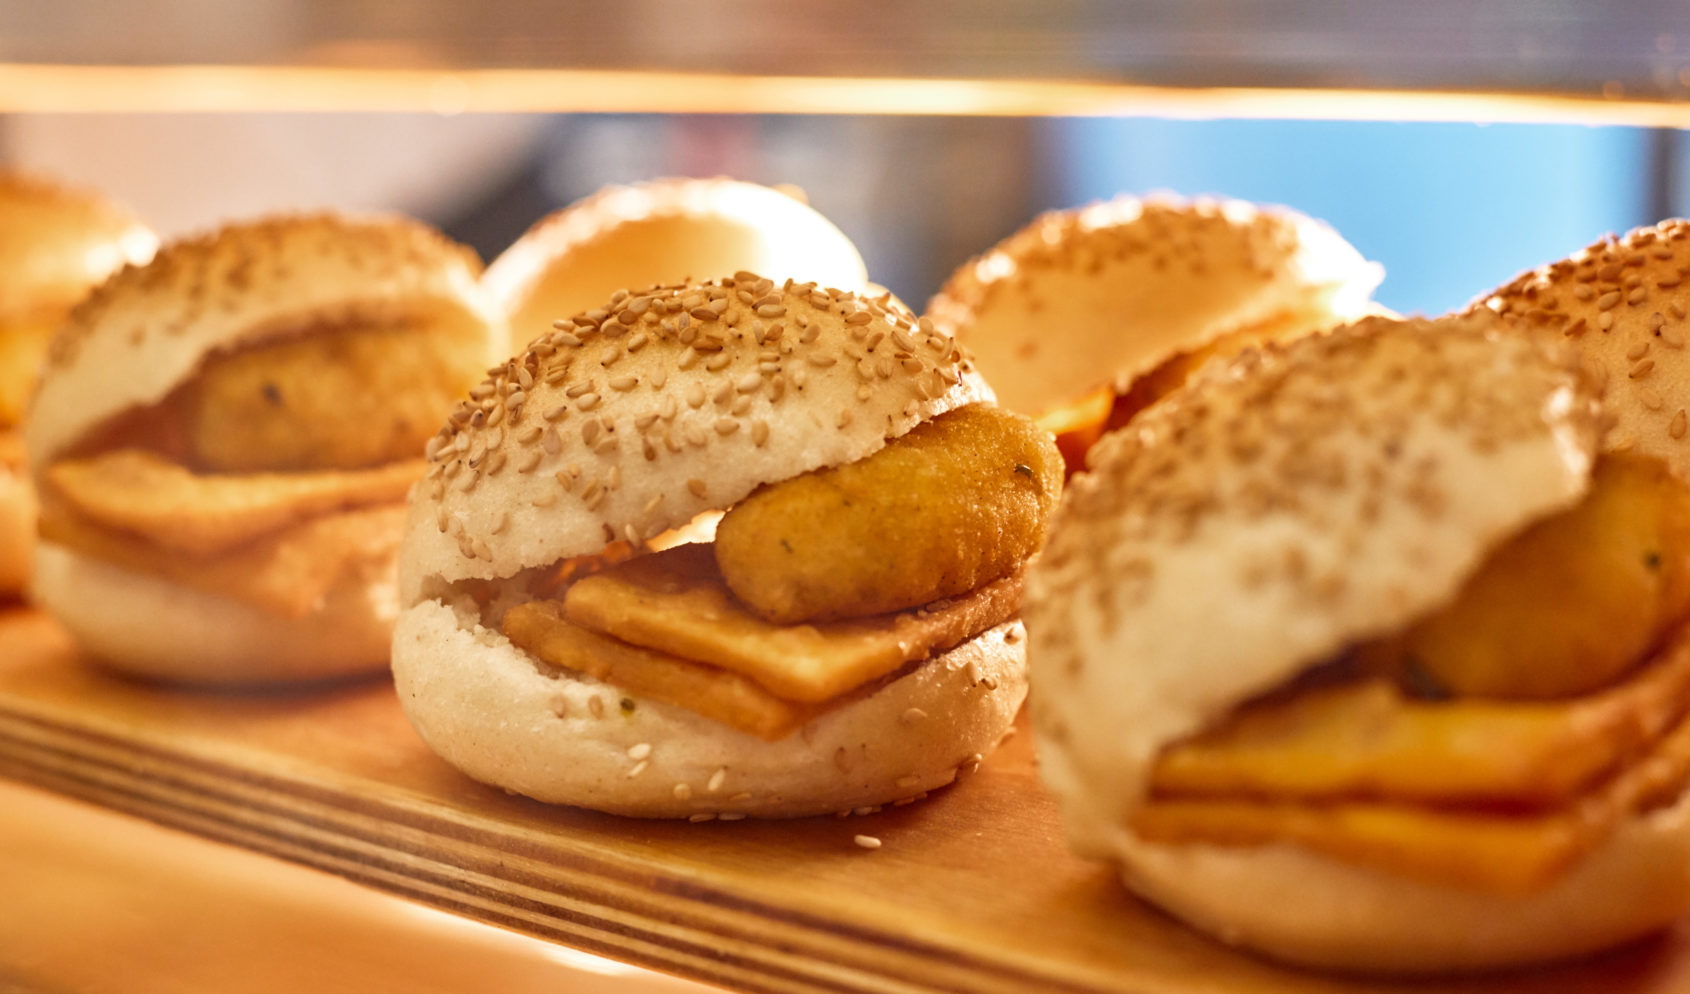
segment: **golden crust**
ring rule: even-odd
[[[1634,230],[1619,238],[1608,236],[1565,258],[1525,273],[1475,302],[1468,310],[1496,312],[1507,325],[1547,340],[1569,343],[1591,375],[1606,387],[1605,406],[1615,420],[1603,443],[1605,451],[1634,451],[1663,459],[1680,479],[1690,480],[1690,326],[1690,220],[1670,220]]]
[[[430,472],[415,491],[401,574],[402,595],[408,605],[422,599],[426,582],[512,576],[521,570],[598,552],[609,542],[631,537],[642,541],[687,523],[704,511],[726,508],[762,484],[865,457],[927,418],[992,396],[956,342],[875,299],[742,273],[724,280],[618,296],[605,308],[578,315],[493,372],[455,411],[429,447]]]
[[[1035,417],[1107,384],[1124,393],[1132,381],[1178,353],[1199,349],[1220,337],[1271,322],[1271,337],[1284,339],[1361,316],[1382,274],[1327,225],[1291,210],[1214,199],[1122,198],[1077,209],[1046,213],[984,254],[961,266],[928,305],[927,315],[975,352],[981,369],[1006,407]]]

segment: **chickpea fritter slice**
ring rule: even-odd
[[[480,346],[468,336],[448,336],[433,329],[381,326],[348,330],[328,330],[214,358],[183,388],[180,406],[192,462],[208,471],[229,472],[353,469],[419,456],[447,410],[480,377]]]
[[[761,489],[729,511],[718,526],[714,548],[721,573],[735,595],[763,619],[782,624],[856,617],[905,609],[968,591],[1013,572],[1041,546],[1062,488],[1063,461],[1052,439],[1028,418],[987,405],[969,405],[922,424],[865,459],[799,476]]]
[[[1507,699],[1572,698],[1610,685],[1638,666],[1690,610],[1690,492],[1655,459],[1607,454],[1596,465],[1591,492],[1576,507],[1537,523],[1498,549],[1466,583],[1454,602],[1392,640],[1362,648],[1364,661],[1402,672],[1414,686],[1428,681],[1444,694]]]

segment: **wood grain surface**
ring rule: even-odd
[[[404,720],[390,686],[383,680],[284,695],[214,694],[156,687],[109,675],[81,656],[54,622],[30,610],[0,611],[0,774],[315,867],[451,911],[597,953],[737,989],[764,992],[1064,991],[1145,994],[1353,994],[1363,991],[1519,994],[1590,989],[1628,994],[1690,990],[1690,926],[1596,959],[1545,969],[1423,984],[1323,975],[1282,968],[1211,942],[1130,897],[1106,868],[1073,858],[1064,848],[1053,804],[1038,782],[1029,735],[1017,734],[975,774],[924,802],[860,818],[694,824],[628,820],[528,801],[473,782],[430,754]],[[879,850],[856,846],[858,833],[881,838]]]

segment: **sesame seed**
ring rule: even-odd
[[[691,786],[684,783],[676,783],[673,788],[673,795],[676,800],[684,802],[691,799],[693,792]]]
[[[622,472],[620,466],[612,466],[606,473],[604,477],[606,488],[613,490],[620,487],[622,480]]]
[[[593,410],[597,408],[600,402],[600,396],[596,393],[588,392],[577,399],[577,408],[584,412]]]
[[[865,849],[872,850],[881,848],[882,844],[882,840],[877,837],[864,834],[859,834],[854,837],[854,843],[858,846]]]
[[[810,352],[805,355],[805,361],[812,366],[819,368],[825,368],[830,367],[836,364],[837,358],[830,354],[818,352]]]
[[[706,369],[711,372],[719,372],[730,364],[732,360],[730,355],[724,352],[712,355],[710,359],[705,362]]]
[[[720,821],[734,821],[743,820],[748,816],[743,812],[720,812],[717,817]]]
[[[611,378],[608,383],[612,389],[619,391],[625,391],[632,390],[638,383],[638,378],[630,375],[624,375]]]
[[[848,408],[844,408],[840,410],[836,420],[836,427],[840,429],[844,429],[852,423],[853,417],[853,412]]]
[[[1632,305],[1640,304],[1647,298],[1647,290],[1640,286],[1631,291],[1627,296],[1627,302]]]
[[[713,813],[694,813],[687,818],[690,823],[699,823],[708,822],[716,819],[717,815]]]
[[[752,422],[751,432],[754,445],[760,447],[764,445],[768,439],[770,430],[767,422],[762,419],[757,419]]]
[[[1612,313],[1605,312],[1597,316],[1597,322],[1598,328],[1604,332],[1610,331],[1613,325],[1613,317]]]
[[[712,775],[706,785],[706,791],[709,793],[715,793],[719,791],[725,782],[727,770],[723,767],[717,769]]]
[[[1649,342],[1645,340],[1634,344],[1627,350],[1626,354],[1628,359],[1633,360],[1641,359],[1649,351]]]
[[[916,707],[911,707],[901,714],[901,720],[906,724],[913,724],[925,719],[928,717],[927,713],[921,709]]]
[[[713,425],[715,432],[719,435],[726,436],[732,434],[738,430],[740,426],[738,421],[730,417],[717,418]]]
[[[1628,374],[1629,378],[1634,379],[1638,379],[1648,375],[1654,367],[1655,363],[1653,359],[1644,359],[1633,366]]]
[[[1685,435],[1687,427],[1687,417],[1684,409],[1680,409],[1675,414],[1669,426],[1669,433],[1672,438],[1677,439],[1681,438]]]

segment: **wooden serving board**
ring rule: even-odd
[[[0,610],[0,773],[174,826],[329,870],[409,898],[604,955],[743,990],[764,992],[953,991],[1310,994],[1405,992],[1520,994],[1556,991],[1661,992],[1690,990],[1690,925],[1609,955],[1552,969],[1419,984],[1318,975],[1275,966],[1205,939],[1130,897],[1108,870],[1066,853],[1051,800],[1038,783],[1028,734],[1018,734],[976,774],[920,803],[861,818],[695,824],[628,820],[531,802],[473,782],[431,755],[405,722],[389,683],[376,681],[306,694],[238,695],[162,689],[112,676],[81,658],[63,631],[38,612]],[[883,839],[879,850],[854,845],[858,833]]]

